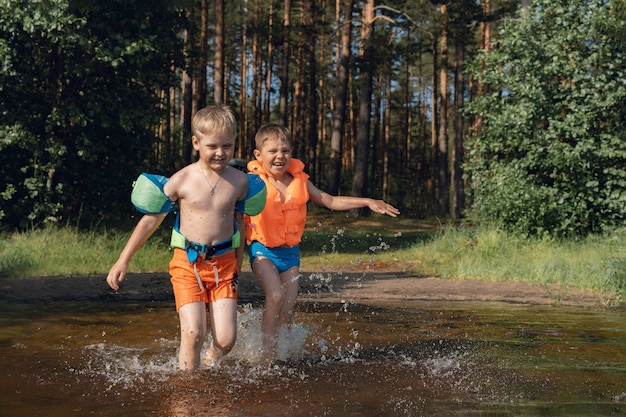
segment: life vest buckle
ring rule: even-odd
[[[207,259],[211,258],[212,256],[221,251],[232,248],[232,238],[222,242],[216,245],[206,245],[191,241],[185,238],[185,248],[187,252],[191,251],[195,251],[199,255],[203,255]]]

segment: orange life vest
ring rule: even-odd
[[[309,199],[308,186],[308,175],[303,172],[304,164],[300,160],[293,158],[286,171],[294,177],[287,187],[287,195],[285,195],[285,202],[281,201],[281,196],[277,188],[269,182],[267,173],[260,162],[255,160],[248,163],[248,169],[251,173],[258,174],[265,183],[267,191],[266,205],[262,212],[255,216],[246,216],[247,242],[257,241],[268,247],[277,247],[285,245],[294,246],[300,244],[305,227],[307,208],[306,204]]]

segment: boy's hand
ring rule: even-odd
[[[117,291],[119,288],[119,284],[124,280],[127,270],[127,264],[118,262],[111,268],[106,279],[108,284],[112,289]]]
[[[400,213],[398,209],[385,202],[382,200],[372,200],[372,202],[369,206],[370,210],[381,214],[385,214],[393,217],[397,217]]]

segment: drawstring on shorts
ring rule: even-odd
[[[195,276],[196,276],[199,286],[201,290],[204,290],[204,286],[201,278],[198,272],[197,267],[197,263],[198,261],[194,262],[193,263]],[[219,284],[219,277],[218,268],[216,263],[213,263],[213,267],[216,286],[216,288]],[[201,262],[207,262],[207,260],[205,260]]]

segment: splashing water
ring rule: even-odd
[[[299,303],[292,328],[282,330],[279,341],[279,362],[270,368],[257,366],[261,336],[260,325],[261,307],[240,306],[238,344],[218,367],[183,373],[177,369],[177,319],[169,303],[142,308],[123,304],[92,306],[57,305],[50,314],[20,312],[2,321],[3,339],[1,361],[4,371],[0,396],[6,414],[14,417],[40,415],[51,417],[86,415],[129,417],[158,415],[239,417],[284,415],[295,416],[341,415],[346,416],[483,415],[566,416],[619,414],[624,408],[623,383],[626,372],[624,312],[482,303],[419,303],[412,307],[377,307],[361,305],[347,300],[340,303]]]
[[[145,349],[132,348],[102,343],[85,346],[83,350],[85,365],[79,369],[72,370],[78,374],[89,377],[99,377],[106,381],[104,391],[109,391],[121,389],[133,390],[139,387],[143,390],[157,391],[161,388],[158,382],[162,377],[175,374],[178,370],[178,362],[175,356],[165,353],[175,348],[176,341],[162,340],[162,350],[157,351]]]
[[[235,360],[248,365],[258,365],[261,359],[262,333],[261,326],[262,308],[253,308],[251,304],[246,304],[241,307],[238,314],[238,329],[237,342],[234,348],[224,360],[230,361]],[[277,348],[276,357],[279,362],[296,362],[301,360],[306,356],[307,352],[303,349],[307,338],[311,332],[299,323],[295,323],[289,326],[282,326],[277,337]]]

